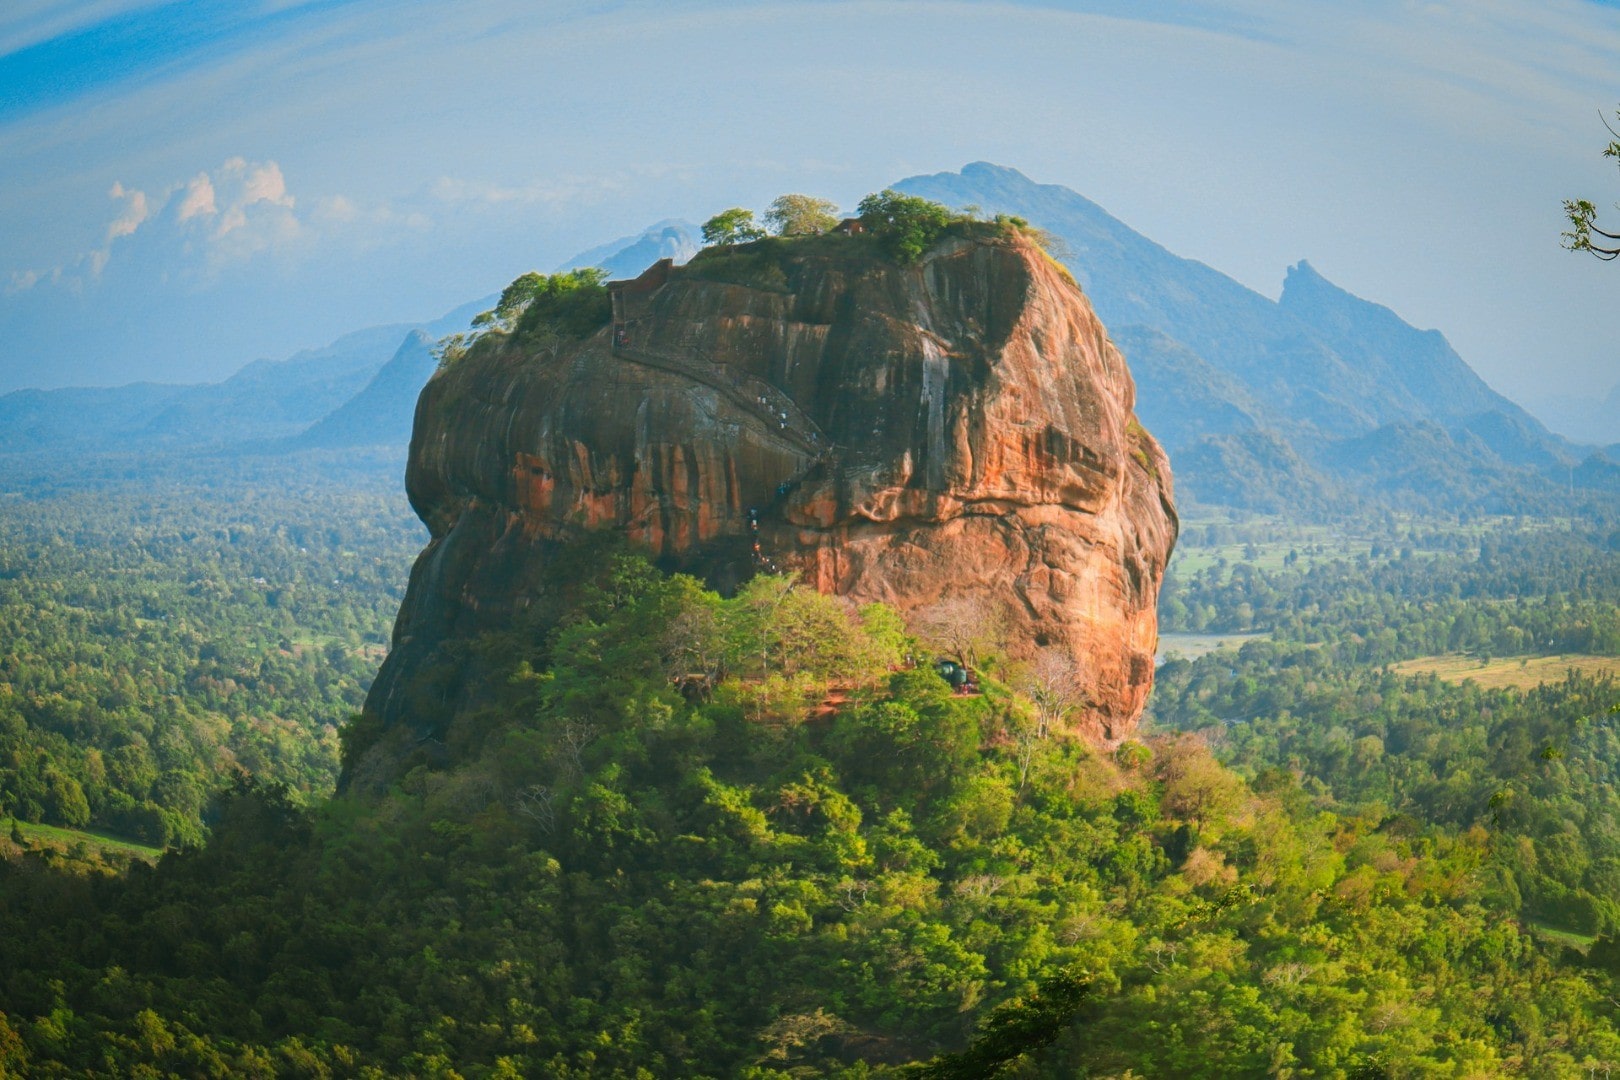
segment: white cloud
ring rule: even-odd
[[[261,164],[250,164],[240,157],[233,157],[226,162],[222,170],[225,177],[239,185],[241,205],[249,205],[256,202],[267,202],[288,208],[293,208],[294,200],[288,193],[284,178],[278,165],[273,161]]]
[[[210,178],[206,172],[202,172],[192,179],[186,186],[177,211],[177,221],[184,222],[199,216],[211,216],[217,213],[217,208],[214,188]]]
[[[6,291],[9,294],[23,292],[32,288],[41,278],[40,272],[35,269],[11,273]]]
[[[109,245],[113,240],[133,234],[149,215],[147,197],[143,191],[125,189],[120,182],[115,182],[109,192],[109,198],[125,202],[124,210],[107,226],[106,241]]]
[[[253,162],[236,155],[211,172],[205,170],[151,198],[143,191],[115,182],[107,193],[120,207],[105,228],[102,245],[49,269],[31,268],[9,272],[8,295],[27,291],[45,281],[77,291],[101,277],[112,262],[139,251],[159,275],[208,279],[227,266],[267,253],[289,249],[307,237],[306,224],[295,215],[296,202],[276,161]]]
[[[214,268],[292,243],[303,233],[304,227],[294,212],[295,200],[289,193],[279,166],[276,162],[251,163],[241,157],[231,157],[210,178],[210,208],[201,215],[210,227],[206,244],[210,266]]]

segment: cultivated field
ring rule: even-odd
[[[1222,648],[1240,648],[1245,642],[1269,637],[1264,633],[1228,633],[1224,634],[1173,632],[1162,632],[1159,639],[1157,662],[1162,664],[1172,653],[1186,660],[1194,660]]]
[[[1459,683],[1471,679],[1484,688],[1497,689],[1510,687],[1524,689],[1550,682],[1562,681],[1571,668],[1585,675],[1620,677],[1620,658],[1573,654],[1533,657],[1512,657],[1483,661],[1476,657],[1453,654],[1420,658],[1392,665],[1391,670],[1401,674],[1433,674],[1448,682]]]

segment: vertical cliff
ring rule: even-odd
[[[432,378],[419,401],[406,481],[413,504],[431,530],[396,626],[395,646],[366,703],[373,721],[431,736],[454,722],[454,686],[428,701],[406,690],[412,671],[443,657],[449,643],[507,624],[536,599],[536,575],[557,541],[612,529],[668,566],[700,573],[724,590],[763,566],[799,575],[818,589],[913,612],[959,596],[984,596],[1003,608],[1015,654],[1050,646],[1071,650],[1085,670],[1091,700],[1076,724],[1098,742],[1130,734],[1152,684],[1158,589],[1176,534],[1169,463],[1134,417],[1131,375],[1085,298],[1064,270],[1018,232],[984,225],[938,244],[913,265],[897,265],[860,236],[778,240],[708,252],[681,269],[661,264],[633,283],[614,283],[612,322],[582,341],[550,340],[539,348],[492,341]]]

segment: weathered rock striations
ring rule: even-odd
[[[956,596],[983,594],[1004,604],[1015,654],[1055,645],[1073,651],[1089,677],[1090,701],[1077,726],[1098,742],[1129,736],[1153,682],[1157,592],[1177,530],[1167,458],[1133,415],[1134,387],[1124,362],[1073,280],[1028,239],[987,228],[981,238],[945,240],[912,266],[881,259],[867,242],[828,237],[712,253],[681,269],[660,264],[634,282],[613,285],[614,323],[583,342],[525,355],[513,348],[480,350],[432,378],[419,400],[406,482],[412,502],[431,531],[395,628],[395,646],[368,698],[367,711],[386,727],[405,725],[422,739],[444,732],[456,709],[452,693],[433,716],[405,688],[410,673],[453,640],[506,625],[533,600],[535,570],[555,544],[590,530],[615,529],[669,567],[690,570],[727,589],[762,565],[796,574],[818,589],[911,612]]]

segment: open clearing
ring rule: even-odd
[[[1224,634],[1165,632],[1160,634],[1156,662],[1162,665],[1170,654],[1175,654],[1186,660],[1194,660],[1222,648],[1238,648],[1248,641],[1268,638],[1268,633],[1238,633]]]
[[[1570,668],[1589,676],[1620,676],[1620,658],[1573,654],[1552,656],[1500,658],[1484,662],[1477,658],[1455,654],[1414,659],[1390,666],[1398,674],[1433,674],[1447,682],[1460,683],[1471,679],[1483,688],[1492,689],[1510,688],[1527,689],[1541,684],[1563,680]]]
[[[1556,944],[1575,949],[1585,954],[1596,939],[1594,937],[1554,927],[1548,924],[1532,920],[1527,925],[1534,935]]]
[[[1271,573],[1285,568],[1292,560],[1301,570],[1319,563],[1368,557],[1376,561],[1396,559],[1402,551],[1411,550],[1415,555],[1455,554],[1457,549],[1449,540],[1466,537],[1472,550],[1486,536],[1568,530],[1568,519],[1481,518],[1463,526],[1398,516],[1388,528],[1355,530],[1339,526],[1294,524],[1260,515],[1234,520],[1222,515],[1199,514],[1183,518],[1180,538],[1169,567],[1174,574],[1187,578],[1222,563],[1231,566],[1245,564]]]
[[[8,831],[14,824],[30,844],[52,846],[64,851],[77,844],[100,850],[104,856],[138,859],[154,863],[163,853],[161,849],[143,845],[106,834],[17,821],[7,817],[0,825]]]

